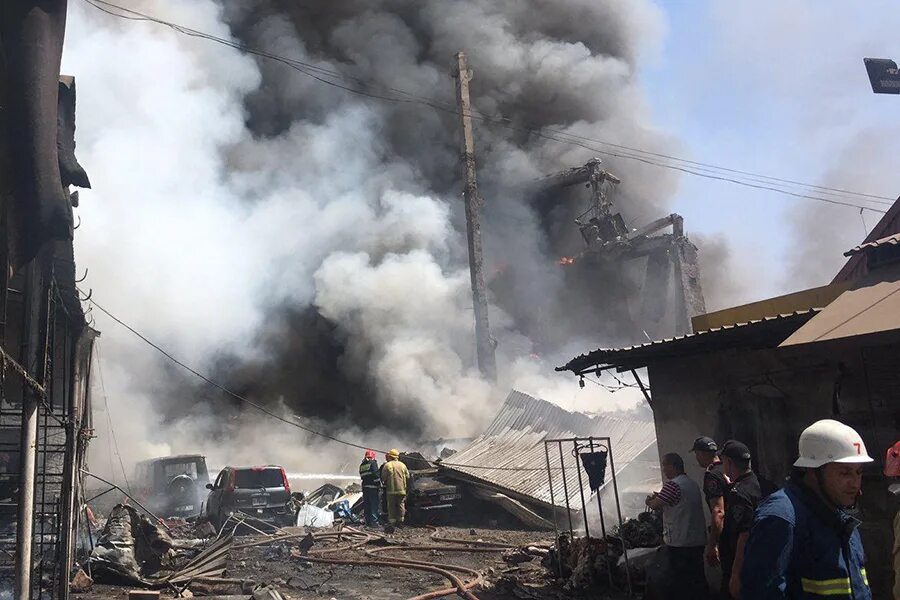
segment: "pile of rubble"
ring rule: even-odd
[[[590,590],[625,589],[631,581],[631,588],[638,589],[646,586],[647,574],[656,560],[658,547],[662,544],[662,521],[656,513],[646,512],[633,519],[628,519],[614,532],[604,538],[584,537],[573,537],[565,533],[558,537],[556,546],[550,550],[543,563],[554,575],[563,579],[563,589],[585,591]]]

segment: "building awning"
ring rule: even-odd
[[[853,288],[845,292],[779,345],[784,347],[900,330],[900,263],[880,268],[863,277]]]
[[[765,317],[747,322],[725,325],[707,330],[620,349],[599,349],[577,357],[555,370],[570,371],[576,375],[602,368],[616,368],[621,371],[639,368],[663,359],[714,352],[729,349],[756,349],[776,347],[821,310],[817,307],[789,313]]]

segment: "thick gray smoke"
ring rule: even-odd
[[[243,2],[153,2],[137,6],[157,16],[334,71],[452,105],[451,56],[464,49],[475,72],[472,101],[479,112],[507,117],[510,128],[476,122],[480,180],[487,204],[483,218],[487,274],[516,270],[515,309],[491,304],[492,327],[499,342],[500,382],[491,386],[473,368],[472,319],[454,115],[409,102],[382,102],[346,92],[277,63],[251,58],[225,46],[182,36],[157,25],[116,19],[79,3],[73,7],[63,68],[78,77],[78,153],[96,189],[83,199],[77,243],[79,265],[88,266],[96,299],[156,340],[251,398],[315,425],[383,448],[430,437],[472,435],[513,385],[571,409],[634,404],[636,394],[612,396],[596,386],[579,391],[573,380],[552,374],[552,366],[586,348],[616,340],[578,339],[578,317],[552,310],[567,292],[557,262],[574,230],[564,227],[583,205],[538,212],[515,190],[539,176],[584,163],[594,152],[520,131],[544,127],[664,151],[671,145],[650,123],[634,74],[639,53],[659,35],[660,17],[649,1],[458,1]],[[289,427],[258,420],[204,387],[193,384],[109,320],[96,315],[104,336],[102,357],[113,425],[128,460],[167,451],[208,451],[214,463],[276,460],[300,470],[314,441]],[[669,172],[613,161],[606,165],[624,180],[617,201],[628,220],[651,220],[663,214],[676,183]],[[535,357],[535,342],[517,324],[523,316],[572,333],[567,345]],[[331,466],[357,454],[329,446]]]

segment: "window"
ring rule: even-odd
[[[168,481],[179,475],[186,474],[196,481],[197,477],[197,467],[196,462],[174,462],[164,464],[164,471],[165,479]]]
[[[221,489],[224,485],[224,481],[227,474],[227,470],[222,470],[217,477],[213,487],[216,489]]]
[[[239,489],[278,488],[284,487],[284,481],[280,468],[266,468],[262,469],[242,469],[236,471],[235,483],[235,487]]]

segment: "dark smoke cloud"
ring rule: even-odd
[[[244,42],[369,82],[386,94],[389,86],[445,104],[454,102],[453,83],[449,76],[454,53],[464,49],[475,72],[472,88],[474,107],[488,115],[503,115],[514,129],[476,122],[480,180],[485,198],[484,228],[488,278],[500,306],[513,317],[512,332],[526,332],[539,350],[554,350],[591,330],[609,343],[628,338],[615,325],[619,314],[601,308],[638,293],[639,283],[615,273],[588,273],[567,277],[556,263],[559,256],[577,253],[584,246],[573,220],[584,209],[588,194],[583,188],[568,190],[544,206],[530,206],[523,185],[543,175],[584,163],[593,153],[515,130],[550,128],[598,138],[629,139],[652,149],[665,150],[671,143],[648,127],[633,74],[642,37],[655,35],[657,15],[644,3],[483,1],[425,3],[410,1],[277,2],[259,1],[226,4],[225,16],[235,34]],[[386,164],[405,164],[422,190],[449,199],[456,230],[461,232],[456,115],[406,103],[375,103],[368,104],[378,115],[378,151]],[[256,135],[273,138],[285,135],[296,122],[319,122],[361,99],[275,63],[259,60],[263,84],[246,98],[247,124]],[[609,167],[626,180],[615,200],[629,221],[640,223],[667,213],[667,201],[674,189],[674,175],[610,160]],[[269,339],[266,359],[244,369],[254,377],[268,380],[270,372],[284,373],[293,359],[292,338]],[[369,364],[364,352],[354,357],[335,355],[327,366],[339,382],[354,359]],[[344,327],[338,322],[333,331],[291,329],[327,347],[330,336]],[[300,313],[280,305],[271,309],[273,319],[289,322]],[[289,387],[297,388],[306,371],[298,371]],[[459,355],[470,362],[471,349],[462,347]],[[501,326],[496,332],[501,341],[508,337]]]
[[[588,347],[618,342],[590,324],[615,322],[597,299],[632,287],[632,276],[596,274],[582,288],[571,284],[557,259],[582,249],[572,218],[585,209],[587,191],[573,188],[548,208],[531,205],[522,190],[540,176],[585,163],[595,152],[515,129],[544,127],[671,153],[674,143],[652,127],[634,73],[641,52],[658,37],[660,17],[650,2],[375,1],[229,2],[223,6],[199,0],[189,6],[174,2],[147,4],[149,12],[314,65],[453,105],[452,56],[463,49],[475,74],[472,102],[484,114],[505,116],[513,129],[476,122],[479,180],[486,202],[483,219],[487,277],[496,293],[490,309],[502,379],[493,386],[473,369],[472,320],[454,114],[414,104],[378,102],[329,86],[285,66],[145,24],[124,23],[94,12],[74,12],[73,47],[81,80],[79,147],[101,197],[84,203],[89,231],[81,241],[96,289],[104,282],[109,306],[177,354],[253,400],[350,438],[392,445],[421,438],[472,434],[512,386],[577,409],[637,401],[622,391],[613,398],[598,388],[584,390],[551,368]],[[255,425],[253,411],[164,368],[132,341],[110,334],[109,385],[146,423],[162,419],[170,439],[141,440],[133,423],[134,456],[159,452],[161,443],[186,452],[201,443],[224,460],[282,449],[271,423]],[[676,174],[633,163],[611,160],[604,164],[624,180],[615,201],[627,220],[635,226],[667,214]],[[122,73],[141,73],[154,85],[137,86]],[[112,48],[115,64],[96,60]],[[113,243],[125,256],[108,254]],[[281,460],[298,464],[288,452]]]

